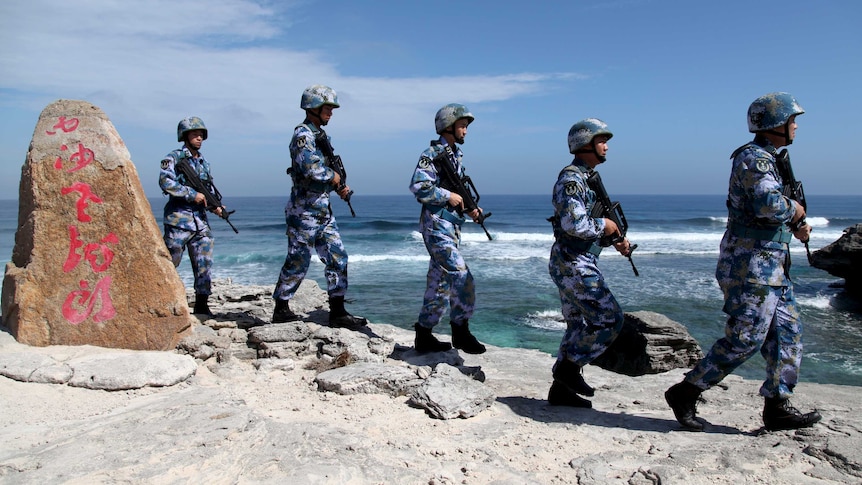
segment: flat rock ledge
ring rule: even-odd
[[[543,352],[488,346],[488,352],[477,357],[452,351],[420,355],[411,350],[413,331],[376,323],[358,332],[327,327],[326,295],[312,282],[303,285],[292,304],[304,323],[267,324],[272,311],[271,288],[239,286],[220,280],[210,303],[216,317],[201,321],[173,352],[136,352],[87,346],[30,348],[0,332],[0,430],[0,481],[11,483],[419,483],[426,484],[521,483],[638,484],[687,483],[862,484],[862,417],[858,414],[859,387],[800,383],[793,403],[801,409],[819,408],[825,419],[814,427],[793,432],[764,432],[760,419],[759,383],[732,376],[705,394],[698,413],[708,423],[704,433],[682,432],[663,398],[664,390],[681,379],[685,369],[660,370],[672,356],[642,360],[638,377],[589,365],[584,378],[597,389],[592,410],[549,406],[546,400],[553,357]],[[649,313],[634,320],[655,328],[670,328]],[[677,338],[673,328],[645,338],[662,342]]]

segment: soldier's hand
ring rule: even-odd
[[[811,226],[806,223],[801,226],[795,231],[793,233],[794,237],[804,243],[808,243],[812,229]]]
[[[206,198],[202,193],[198,192],[195,196],[194,201],[197,204],[206,204]]]
[[[338,190],[337,193],[342,200],[346,200],[347,197],[350,192],[350,190],[349,186],[345,185],[342,189]]]
[[[617,225],[613,220],[605,218],[605,226],[603,234],[605,236],[612,236],[616,234],[621,234]]]
[[[450,196],[448,202],[448,204],[454,208],[459,208],[463,209],[463,201],[462,197],[458,194],[454,192],[450,192]]]
[[[331,182],[333,186],[338,187],[341,181],[341,177],[340,176],[337,172],[333,171],[333,178]]]
[[[227,209],[222,206],[221,207],[217,207],[214,211],[214,212],[217,216],[222,217],[226,210]]]
[[[805,217],[806,213],[805,210],[800,203],[796,203],[796,208],[795,213],[791,221],[792,222],[794,223],[800,220]]]
[[[628,256],[631,252],[631,247],[629,242],[627,238],[624,238],[621,242],[614,244],[615,249],[624,256]]]
[[[468,213],[468,215],[475,223],[479,223],[479,221],[481,213],[481,208],[478,208]]]

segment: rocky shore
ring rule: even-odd
[[[412,331],[372,322],[362,333],[326,327],[326,295],[312,282],[305,282],[291,307],[304,315],[304,324],[265,325],[272,311],[271,288],[239,286],[221,282],[210,301],[216,317],[202,321],[174,352],[129,351],[87,346],[31,347],[17,343],[8,333],[0,333],[0,483],[232,483],[479,484],[568,483],[591,484],[755,483],[792,484],[862,483],[862,418],[858,412],[860,389],[855,387],[801,383],[793,402],[802,409],[818,408],[825,418],[811,429],[765,433],[760,418],[762,399],[756,394],[761,383],[730,376],[721,386],[705,393],[698,413],[710,423],[702,434],[682,431],[663,399],[663,391],[682,377],[683,369],[632,377],[589,366],[584,376],[597,390],[592,410],[552,407],[546,401],[553,357],[542,352],[489,346],[488,353],[476,356],[451,352],[421,356],[412,351]]]

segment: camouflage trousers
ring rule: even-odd
[[[460,234],[459,226],[423,210],[420,223],[424,242],[430,258],[426,281],[426,289],[423,300],[423,305],[418,318],[418,323],[423,327],[432,328],[439,323],[448,306],[450,311],[450,322],[461,322],[471,319],[475,305],[475,292],[474,279],[459,250]]]
[[[787,398],[792,394],[797,382],[802,355],[802,324],[793,292],[792,283],[787,287],[776,287],[749,283],[722,288],[725,292],[725,311],[729,316],[725,329],[725,336],[716,342],[705,357],[686,375],[685,380],[705,390],[720,382],[729,374],[759,350],[766,362],[766,378],[760,389],[761,396],[773,398]]]
[[[348,256],[341,239],[335,219],[330,215],[320,217],[310,213],[303,213],[299,215],[286,214],[288,245],[288,252],[272,297],[278,300],[288,300],[293,297],[307,273],[311,260],[311,246],[315,248],[318,256],[325,266],[324,271],[327,282],[327,289],[329,296],[344,296],[348,286],[347,270],[348,266]]]
[[[603,353],[618,336],[624,321],[624,315],[622,309],[606,284],[602,274],[597,266],[597,257],[589,253],[578,254],[574,259],[564,256],[559,245],[555,243],[551,251],[549,266],[549,272],[559,291],[562,308],[562,313],[567,325],[567,329],[561,341],[556,365],[566,359],[581,367],[585,366]]]
[[[194,289],[196,294],[211,295],[211,270],[213,263],[213,239],[209,227],[205,224],[203,230],[197,231],[190,231],[173,226],[165,225],[164,240],[174,265],[177,268],[181,262],[184,250],[187,246],[194,277]]]

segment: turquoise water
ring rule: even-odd
[[[619,196],[630,226],[629,239],[640,246],[632,256],[641,276],[635,277],[628,261],[613,251],[604,252],[599,265],[625,311],[647,310],[662,313],[686,326],[704,348],[723,335],[722,297],[713,274],[726,219],[723,195],[628,196]],[[553,240],[547,218],[551,213],[550,196],[519,196],[484,195],[479,205],[493,214],[485,223],[495,240],[489,242],[480,228],[471,223],[465,226],[462,250],[476,280],[477,308],[470,325],[481,340],[499,346],[530,348],[555,353],[564,328],[557,291],[547,273],[548,253]],[[421,305],[428,260],[418,229],[419,206],[411,196],[355,196],[351,200],[358,217],[352,219],[344,202],[335,200],[333,206],[350,259],[349,310],[377,322],[412,328]],[[847,300],[833,284],[841,280],[808,265],[802,245],[794,241],[792,274],[805,325],[805,353],[801,377],[803,381],[862,386],[862,304]],[[237,212],[230,218],[240,232],[235,235],[224,221],[212,219],[216,238],[214,276],[243,284],[274,285],[286,251],[283,207],[287,197],[225,198],[225,203]],[[812,251],[839,238],[844,228],[862,221],[862,196],[810,196],[809,222],[813,225]],[[17,201],[0,201],[0,262],[10,259],[17,218]],[[737,372],[748,378],[760,379],[763,375],[763,360],[758,354]],[[323,267],[315,258],[308,275],[324,287]],[[191,285],[191,270],[186,258],[178,270],[187,287]],[[159,221],[165,199],[150,199]],[[448,325],[440,325],[440,332],[448,332]]]

